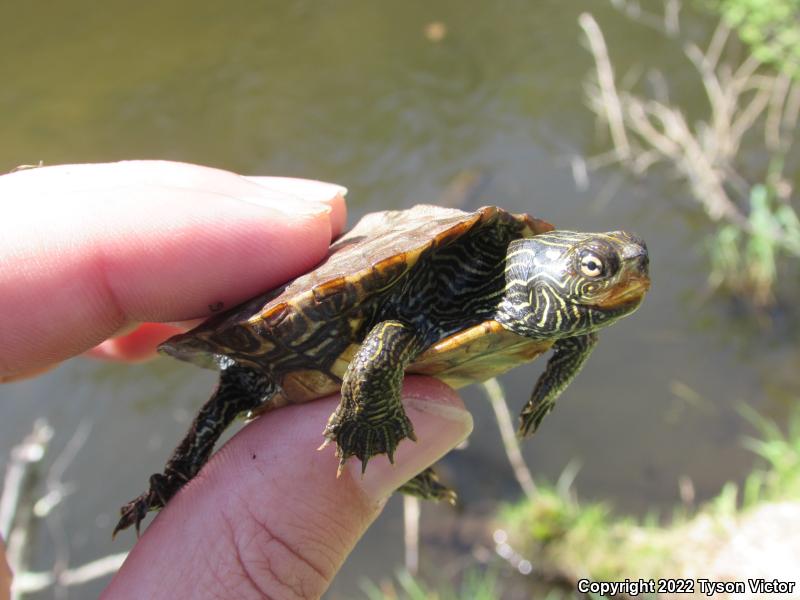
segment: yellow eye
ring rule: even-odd
[[[595,254],[587,253],[581,257],[580,268],[582,274],[588,277],[597,277],[603,274],[604,270],[603,262]]]

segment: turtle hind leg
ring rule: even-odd
[[[407,482],[396,491],[426,500],[443,501],[456,506],[457,499],[457,495],[455,491],[440,482],[439,478],[433,467],[429,467]]]
[[[120,508],[121,517],[112,535],[134,524],[138,534],[141,522],[150,511],[159,510],[190,480],[196,475],[212,453],[215,444],[223,432],[237,416],[255,408],[273,396],[276,390],[275,386],[265,374],[254,369],[233,364],[222,369],[218,386],[209,400],[203,405],[187,433],[166,464],[163,473],[151,475],[149,490]]]
[[[354,455],[362,461],[362,471],[371,457],[380,454],[387,454],[391,462],[398,443],[405,438],[416,440],[413,427],[404,410],[400,398],[404,369],[423,348],[422,338],[414,329],[398,321],[384,321],[375,326],[367,336],[348,367],[343,379],[341,402],[330,418],[323,433],[329,442],[336,442],[340,473],[347,459]]]

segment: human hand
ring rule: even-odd
[[[345,219],[343,189],[326,183],[275,178],[247,178],[225,171],[178,163],[139,161],[126,163],[45,167],[0,176],[0,196],[6,209],[0,225],[0,337],[0,382],[30,376],[82,353],[122,360],[140,360],[152,356],[157,343],[178,329],[166,323],[208,316],[211,306],[230,307],[312,268],[325,254],[332,238],[341,232]],[[374,457],[363,479],[358,464],[337,479],[333,447],[316,453],[325,422],[339,400],[332,398],[285,408],[246,425],[162,511],[137,542],[128,559],[105,592],[103,598],[316,598],[325,590],[352,547],[378,514],[390,493],[455,446],[470,432],[471,420],[457,396],[445,385],[431,379],[409,378],[402,396],[420,442],[400,444],[392,467],[385,457]],[[0,545],[0,599],[7,592]]]

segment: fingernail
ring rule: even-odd
[[[348,192],[347,188],[337,184],[315,180],[284,177],[249,176],[245,178],[265,189],[283,195],[288,195],[307,202],[327,202],[338,196],[344,197]]]
[[[237,199],[243,202],[263,207],[291,216],[320,216],[332,213],[332,208],[326,204],[302,200],[296,197],[276,192],[272,192],[272,194],[258,195],[238,196]]]
[[[436,399],[426,398],[414,395],[403,397],[403,403],[412,422],[417,439],[416,443],[407,439],[401,441],[395,453],[395,464],[391,464],[386,456],[378,456],[371,459],[363,476],[360,462],[354,459],[348,462],[348,468],[354,480],[358,482],[367,496],[376,503],[381,503],[399,487],[437,461],[465,439],[472,430],[472,417],[450,390],[448,395]]]

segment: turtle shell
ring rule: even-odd
[[[524,215],[513,215],[497,207],[484,207],[472,213],[430,205],[418,205],[410,209],[369,213],[332,245],[326,258],[312,271],[286,284],[214,317],[190,331],[167,340],[160,348],[163,353],[204,366],[224,366],[232,361],[268,371],[282,390],[268,408],[315,399],[338,391],[347,366],[384,302],[390,302],[392,287],[402,285],[413,268],[426,268],[424,261],[469,236],[498,232],[511,239],[529,237],[554,229],[549,223]],[[484,380],[531,360],[551,347],[552,341],[527,339],[506,330],[493,320],[467,324],[432,344],[405,371],[435,376],[455,387]]]

